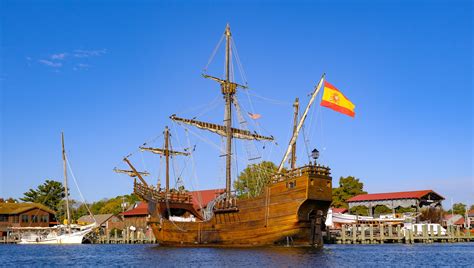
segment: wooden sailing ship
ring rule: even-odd
[[[182,118],[172,115],[170,119],[181,124],[186,124],[215,133],[225,138],[226,144],[226,185],[225,192],[214,199],[203,209],[198,212],[193,206],[191,193],[169,188],[169,158],[173,155],[186,155],[190,153],[170,150],[168,127],[164,131],[165,148],[140,147],[144,150],[166,157],[166,188],[150,186],[143,178],[146,173],[138,172],[126,156],[123,160],[131,167],[130,171],[121,171],[139,179],[134,181],[134,193],[147,202],[149,214],[148,223],[160,245],[177,246],[252,246],[271,245],[322,246],[322,231],[324,219],[332,199],[332,181],[329,168],[317,165],[315,161],[302,167],[295,167],[296,139],[307,115],[308,111],[323,83],[324,75],[320,80],[313,93],[310,101],[299,121],[298,118],[298,101],[295,102],[295,120],[293,134],[279,168],[260,195],[250,198],[238,198],[231,189],[232,139],[261,140],[271,141],[274,137],[268,137],[246,130],[232,127],[232,107],[236,100],[235,95],[237,88],[244,87],[232,81],[230,77],[230,53],[231,34],[228,24],[225,31],[226,47],[225,78],[223,79],[207,75],[203,77],[219,82],[225,102],[225,116],[223,125]],[[291,169],[284,170],[283,165],[291,154]],[[176,216],[191,220],[176,221],[170,219]]]

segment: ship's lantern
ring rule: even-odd
[[[315,162],[319,157],[319,151],[317,149],[313,149],[311,155],[311,156],[314,160]]]

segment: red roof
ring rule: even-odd
[[[426,195],[430,193],[434,193],[444,199],[443,197],[436,193],[432,190],[421,190],[417,191],[411,191],[399,192],[383,193],[367,194],[363,194],[355,196],[347,200],[347,202],[368,201],[384,200],[401,199],[419,199]]]
[[[123,212],[122,215],[127,216],[133,216],[148,215],[148,204],[145,202],[140,202],[136,207],[130,210]]]
[[[200,209],[202,205],[203,208],[207,206],[207,204],[219,195],[225,192],[225,190],[223,189],[208,189],[210,190],[205,190],[193,191],[189,193],[192,195],[192,199],[193,205],[195,209]]]
[[[331,208],[332,212],[335,213],[344,213],[348,211],[348,209],[344,208]]]
[[[220,194],[224,193],[225,189],[210,189],[208,190],[191,191],[193,206],[196,210],[201,208],[202,205],[203,209],[211,201]],[[123,212],[122,215],[127,216],[137,216],[148,215],[148,204],[145,202],[140,202],[138,206],[130,210]]]
[[[450,224],[457,225],[464,225],[465,221],[465,218],[461,215],[453,214],[455,215],[447,214],[444,216],[444,220],[446,221],[450,221],[449,220],[454,217],[459,219],[456,220],[455,218],[455,221]]]

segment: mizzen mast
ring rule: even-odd
[[[299,98],[296,98],[294,104],[293,103],[294,111],[294,118],[293,135],[296,133],[298,120],[299,106]],[[296,141],[292,146],[291,156],[290,160],[291,168],[292,170],[296,168]]]
[[[314,90],[312,94],[309,102],[305,110],[300,119],[296,128],[293,133],[292,137],[289,143],[288,147],[282,160],[280,163],[278,170],[279,174],[283,169],[284,164],[292,150],[293,146],[296,142],[300,130],[301,130],[310,108],[315,99],[323,84],[325,78],[325,74],[323,74],[320,80]]]

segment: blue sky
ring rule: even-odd
[[[88,202],[131,192],[132,179],[112,172],[113,167],[126,168],[121,160],[127,154],[137,167],[151,171],[150,183],[156,183],[160,165],[159,157],[137,152],[137,147],[161,134],[165,125],[172,127],[173,143],[176,149],[196,145],[194,158],[176,159],[172,170],[182,175],[190,190],[224,186],[223,160],[215,146],[220,146],[220,138],[194,128],[188,131],[167,119],[171,114],[218,123],[222,122],[223,102],[218,85],[200,76],[228,21],[251,89],[237,93],[244,110],[262,114],[257,125],[251,123],[251,129],[276,136],[278,144],[256,144],[264,159],[279,162],[288,142],[292,121],[292,101],[298,96],[303,107],[309,101],[308,95],[322,74],[356,104],[356,115],[353,119],[316,105],[310,114],[305,130],[309,150],[315,147],[321,151],[320,163],[331,166],[335,182],[342,176],[352,175],[361,178],[368,192],[433,189],[446,198],[445,207],[454,202],[474,203],[473,151],[472,1],[117,1],[5,1],[1,2],[1,99],[1,150],[0,197],[18,197],[47,178],[62,180],[62,167],[60,151],[60,132],[65,131],[68,156],[82,192]],[[223,52],[221,48],[209,68],[209,74],[221,76],[223,72]],[[237,143],[237,172],[246,166],[245,144]],[[307,160],[304,138],[299,138],[298,163],[302,166]],[[159,137],[152,145],[162,146]]]

